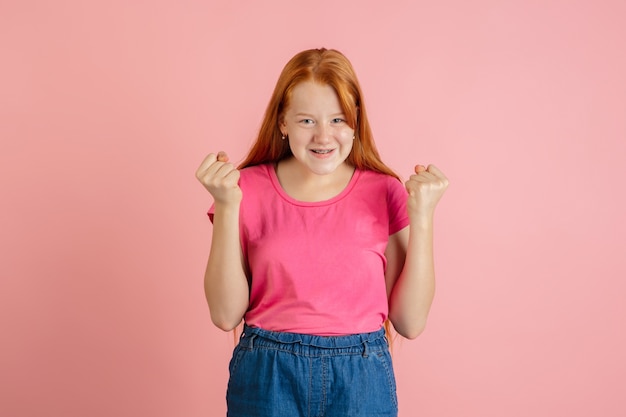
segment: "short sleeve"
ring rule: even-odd
[[[402,182],[393,177],[389,177],[387,188],[388,189],[387,198],[387,203],[389,219],[389,236],[396,233],[409,225],[409,219],[407,209],[407,203],[408,193]]]
[[[214,220],[214,216],[215,206],[216,205],[212,204],[209,209],[207,213],[208,216],[211,222],[212,224]]]

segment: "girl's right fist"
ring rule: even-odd
[[[225,152],[221,151],[216,154],[209,154],[200,165],[196,172],[196,177],[210,193],[213,197],[216,203],[240,203],[242,196],[242,192],[238,184],[240,176],[240,172],[233,164],[228,162],[229,160],[228,156]]]

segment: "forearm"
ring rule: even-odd
[[[205,292],[213,323],[218,327],[224,330],[231,330],[240,323],[248,307],[249,299],[249,287],[244,268],[239,233],[239,205],[226,207],[216,204],[213,225],[212,242],[204,280]]]
[[[410,339],[417,337],[424,330],[435,291],[435,278],[433,248],[433,227],[432,216],[421,218],[412,218],[410,227],[408,244],[404,266],[394,285],[390,295],[389,306],[390,310],[389,317],[398,333]]]

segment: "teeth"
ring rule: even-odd
[[[331,150],[311,150],[314,152],[320,154],[325,154],[331,152]]]

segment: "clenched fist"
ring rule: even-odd
[[[229,160],[228,155],[221,150],[217,155],[212,153],[207,156],[196,171],[196,178],[200,181],[213,197],[216,203],[229,204],[240,203],[242,196],[242,192],[238,184],[240,176],[240,172],[233,164],[228,162]]]
[[[436,206],[448,186],[449,182],[445,175],[439,169],[433,165],[428,165],[427,168],[422,165],[415,166],[415,172],[405,184],[407,190],[409,194],[407,207],[408,205],[409,216],[420,215],[432,216]]]

